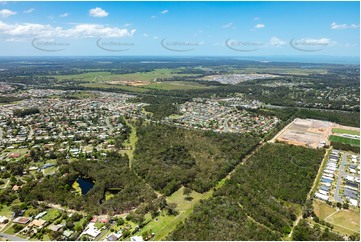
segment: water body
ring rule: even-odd
[[[78,183],[81,189],[82,195],[86,195],[94,186],[94,184],[90,179],[86,179],[79,177],[77,180]]]

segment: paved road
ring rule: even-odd
[[[342,153],[342,158],[340,168],[340,172],[338,178],[337,184],[336,186],[336,190],[334,195],[334,199],[338,202],[342,203],[343,201],[343,200],[339,195],[340,186],[341,182],[343,176],[345,176],[344,167],[346,163],[346,157],[347,157],[345,153]]]
[[[0,238],[3,237],[1,238],[6,238],[7,240],[16,241],[27,241],[27,240],[16,236],[2,233],[0,233]]]

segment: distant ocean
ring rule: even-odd
[[[290,62],[311,63],[318,63],[339,64],[348,64],[359,65],[360,63],[360,57],[346,57],[326,56],[247,56],[243,57],[238,57],[235,59],[244,60],[248,60],[266,62]]]
[[[17,56],[0,56],[0,61],[8,60],[17,62],[22,61],[25,63],[29,64],[28,61],[53,61],[65,59],[74,60],[109,61],[116,60],[120,60],[144,63],[168,63],[184,61],[185,63],[192,62],[192,58],[199,59],[215,60],[220,59],[229,59],[249,61],[257,61],[266,63],[269,62],[295,62],[307,64],[308,63],[313,64],[333,64],[356,65],[360,65],[360,57],[354,56],[308,56],[304,55],[284,56],[218,56],[166,56],[168,55],[160,56],[152,56],[130,55],[124,56],[29,56],[25,57]]]

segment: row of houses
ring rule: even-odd
[[[321,181],[319,188],[319,190],[315,193],[315,197],[322,200],[327,201],[329,201],[330,197],[330,192],[334,179],[335,173],[338,168],[338,163],[340,152],[337,150],[332,150],[331,154],[330,154],[328,162],[327,162],[322,174]]]
[[[354,176],[357,174],[355,173],[360,174],[360,166],[359,157],[356,155],[351,155],[351,162],[348,167],[348,170],[349,174],[343,177],[345,182],[344,185],[343,195],[342,196],[349,201],[351,205],[356,206],[358,205],[359,194],[360,188],[360,177],[358,176]]]

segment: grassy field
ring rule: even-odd
[[[15,233],[15,231],[13,225],[12,226],[7,228],[3,233],[10,234],[10,235],[14,235]]]
[[[324,219],[336,211],[336,209],[328,205],[324,202],[318,200],[314,200],[313,207],[314,205],[314,211],[317,216],[321,219]]]
[[[48,213],[41,218],[45,220],[47,221],[52,220],[53,220],[59,216],[60,216],[60,214],[59,210],[55,209],[48,209],[47,212]]]
[[[58,168],[54,166],[52,167],[48,167],[50,168],[43,169],[43,174],[46,175],[52,174],[57,171]]]
[[[138,140],[138,137],[136,131],[136,127],[132,125],[126,120],[126,124],[131,127],[131,133],[129,139],[124,142],[123,145],[126,146],[130,146],[133,148],[130,150],[122,150],[121,153],[126,154],[128,155],[129,159],[129,167],[131,168],[132,163],[134,155],[135,147],[136,149],[136,144]]]
[[[164,82],[152,83],[148,85],[147,85],[143,87],[149,89],[162,90],[188,90],[197,89],[214,88],[210,86],[207,86],[193,82],[190,82],[178,81],[176,82]]]
[[[338,142],[351,145],[354,146],[358,146],[359,148],[360,144],[360,140],[348,138],[339,136],[331,135],[330,134],[329,139],[332,142]]]
[[[177,77],[190,76],[194,76],[194,74],[180,74],[178,69],[156,69],[149,72],[139,72],[127,74],[113,74],[110,72],[88,72],[80,74],[70,75],[56,75],[50,76],[57,79],[58,81],[63,82],[67,80],[82,81],[93,83],[102,83],[114,81],[134,81],[132,80],[141,81],[153,81],[158,78],[166,78]]]
[[[134,81],[132,80],[141,81],[153,81],[158,78],[165,78],[178,77],[191,76],[195,76],[192,74],[179,74],[177,69],[155,69],[154,71],[148,72],[139,72],[127,74],[111,75],[107,75],[100,78],[99,77],[99,81],[104,82],[121,80],[122,81]]]
[[[184,77],[186,76],[191,77],[195,74],[179,74],[180,69],[155,69],[154,71],[146,72],[141,72],[126,74],[113,74],[110,72],[89,72],[81,74],[71,75],[56,75],[50,76],[56,78],[60,82],[65,82],[68,80],[83,82],[81,85],[85,87],[111,89],[109,88],[117,89],[121,91],[138,92],[145,92],[151,90],[186,90],[208,88],[213,88],[213,87],[191,82],[177,81],[179,82],[157,82],[157,79],[161,78]],[[92,97],[92,93],[80,92],[70,96],[81,98],[88,97]],[[145,83],[141,86],[132,86],[126,85],[122,82],[128,82],[131,81],[140,81]]]
[[[131,86],[120,84],[97,83],[91,83],[81,84],[82,86],[92,88],[114,89],[122,91],[135,92],[143,93],[152,90],[185,90],[200,89],[204,89],[215,88],[213,87],[204,85],[193,82],[175,81],[171,82],[152,82],[148,84],[141,86]]]
[[[0,216],[6,216],[7,218],[11,218],[10,217],[12,213],[11,208],[10,206],[2,205],[2,208],[0,210]]]
[[[177,203],[177,209],[180,213],[176,216],[170,216],[164,213],[157,217],[158,220],[154,219],[149,222],[146,226],[141,229],[136,235],[141,235],[143,232],[151,230],[156,235],[151,239],[157,241],[165,239],[168,234],[176,228],[177,224],[187,218],[191,214],[193,210],[195,205],[202,199],[208,199],[212,195],[212,191],[207,192],[202,194],[194,191],[189,195],[194,199],[190,201],[185,200],[186,195],[183,195],[184,186],[177,191],[167,198],[168,203]]]
[[[50,76],[55,78],[59,81],[62,82],[68,80],[81,81],[92,82],[96,81],[96,79],[101,77],[104,76],[108,76],[112,74],[109,72],[87,72],[87,73],[71,75],[56,75]]]
[[[76,192],[77,194],[82,195],[82,191],[80,185],[76,180],[72,185],[72,187]]]
[[[334,133],[345,134],[356,135],[360,135],[360,132],[359,131],[351,130],[344,129],[338,128],[333,128],[332,131]]]
[[[140,93],[148,91],[148,89],[146,89],[143,87],[137,87],[122,85],[114,85],[103,83],[88,83],[80,85],[82,86],[90,88],[96,88],[109,89],[113,89],[121,91],[134,92],[140,92]]]
[[[343,234],[349,235],[356,232],[359,233],[360,231],[359,226],[360,228],[360,215],[359,210],[352,209],[344,210],[340,210],[338,211],[334,208],[328,205],[324,202],[317,200],[315,200],[313,204],[315,214],[322,220],[324,220],[334,226],[334,231]]]
[[[343,234],[347,234],[349,235],[353,233],[360,233],[360,214],[359,210],[350,209],[346,210],[341,210],[324,220],[334,225],[334,230]]]

